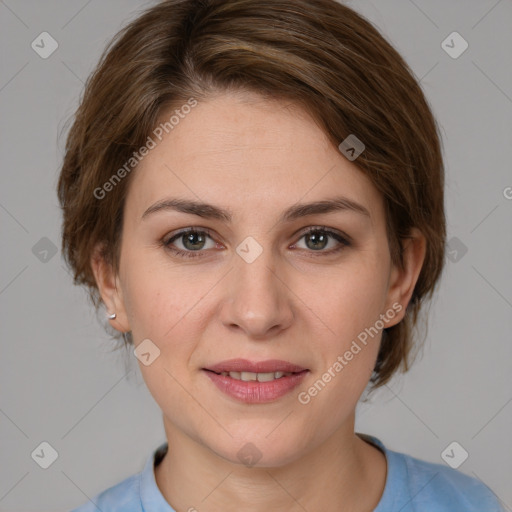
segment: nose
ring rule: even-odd
[[[274,336],[291,325],[294,315],[292,299],[293,294],[289,287],[283,266],[276,267],[271,250],[265,249],[251,264],[236,254],[234,261],[234,267],[228,276],[229,281],[220,311],[220,317],[223,324],[231,330],[241,330],[247,338],[262,340]]]

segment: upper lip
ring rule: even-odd
[[[268,373],[280,371],[285,372],[300,372],[307,369],[303,367],[283,360],[270,360],[255,362],[244,359],[231,359],[203,368],[217,373],[226,372],[243,372],[264,373]]]

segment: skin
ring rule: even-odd
[[[417,229],[412,231],[413,238],[404,248],[404,269],[392,265],[386,236],[383,198],[367,177],[332,145],[317,124],[301,109],[288,102],[267,100],[248,92],[222,93],[200,102],[142,161],[132,178],[125,205],[119,275],[95,254],[90,261],[107,311],[118,314],[112,325],[121,332],[132,331],[136,348],[147,337],[160,349],[160,355],[148,366],[139,363],[144,380],[162,411],[169,452],[154,473],[163,496],[178,511],[230,511],[305,510],[344,511],[372,511],[382,495],[386,477],[386,459],[380,451],[354,434],[355,407],[370,378],[382,335],[375,336],[308,404],[300,404],[296,394],[307,389],[347,350],[356,337],[396,303],[403,308],[383,323],[387,328],[402,320],[425,257],[425,239]],[[211,383],[201,368],[236,356],[252,360],[283,359],[310,369],[301,387],[270,404],[244,404],[226,396]],[[281,212],[293,204],[331,198],[334,191],[367,207],[370,218],[348,210],[309,216],[287,223],[277,223]],[[141,220],[142,213],[153,203],[170,196],[204,201],[233,211],[232,224],[174,211],[161,211]],[[196,258],[180,258],[158,243],[186,227],[209,228],[213,234],[203,244],[187,244],[181,236],[173,242],[176,248],[191,252],[198,246],[203,254]],[[332,237],[318,249],[302,232],[317,225],[348,234],[353,243],[334,254],[326,254],[340,244]],[[250,265],[236,253],[236,247],[250,235],[264,250]],[[257,446],[262,458],[252,467],[245,466],[236,455],[248,441]]]

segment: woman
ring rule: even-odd
[[[64,217],[62,249],[78,283],[87,286],[95,306],[105,305],[110,322],[137,357],[145,383],[163,413],[167,442],[151,453],[143,471],[104,491],[75,511],[270,511],[501,511],[491,491],[480,482],[450,468],[422,461],[386,448],[379,439],[354,432],[356,404],[369,382],[374,390],[386,383],[397,370],[408,369],[413,329],[424,301],[431,297],[442,273],[445,241],[444,174],[438,130],[426,99],[403,59],[366,19],[333,0],[244,0],[218,1],[166,0],[146,11],[115,37],[89,81],[68,138],[58,191]]]

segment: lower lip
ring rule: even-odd
[[[245,403],[264,403],[276,400],[284,396],[290,392],[300,384],[308,371],[307,370],[267,382],[251,381],[245,381],[234,379],[228,376],[223,376],[210,371],[204,370],[207,375],[216,386],[224,393],[233,398]]]

